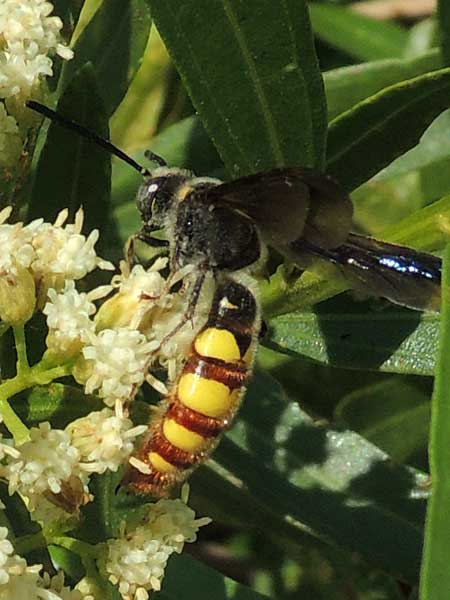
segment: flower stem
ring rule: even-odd
[[[98,547],[83,541],[71,537],[65,536],[55,536],[48,540],[48,544],[56,545],[71,551],[80,556],[83,560],[86,558],[95,559],[98,555]]]
[[[25,332],[24,325],[18,325],[13,327],[13,330],[17,355],[17,373],[19,374],[27,372],[30,370],[30,366],[28,360],[26,344]]]
[[[13,435],[16,446],[20,445],[29,439],[29,430],[11,407],[7,399],[5,398],[0,398],[0,413],[5,424],[8,429]]]
[[[70,374],[71,366],[69,363],[52,367],[46,369],[41,362],[30,368],[21,369],[14,378],[7,380],[0,384],[0,413],[6,426],[14,438],[15,444],[18,445],[29,439],[29,431],[26,426],[20,419],[11,407],[8,401],[11,397],[25,389],[38,385],[46,385],[55,379]]]

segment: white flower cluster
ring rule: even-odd
[[[114,407],[117,400],[128,404],[148,376],[148,370],[156,360],[169,369],[169,378],[173,378],[177,367],[194,335],[192,321],[187,322],[174,339],[167,335],[176,328],[189,297],[188,293],[168,294],[169,283],[161,274],[167,263],[167,259],[158,259],[147,271],[139,264],[130,270],[126,263],[121,263],[121,274],[113,277],[110,285],[97,288],[87,293],[77,291],[74,282],[82,278],[96,267],[111,270],[114,266],[96,255],[95,246],[99,235],[98,230],[93,230],[87,237],[82,234],[83,212],[80,208],[73,223],[67,223],[68,209],[61,211],[53,224],[37,219],[26,225],[22,223],[8,224],[11,208],[0,211],[0,319],[15,326],[29,320],[37,307],[48,317],[47,355],[54,364],[74,360],[73,374],[77,381],[85,386],[86,394],[97,393],[109,407]],[[114,294],[97,311],[94,302],[114,290]],[[148,380],[161,392],[163,385],[150,376]],[[170,285],[179,278],[184,278],[190,273],[180,273],[171,279]]]
[[[69,433],[61,430],[52,429],[49,423],[45,422],[30,430],[30,440],[17,448],[19,455],[11,459],[7,464],[5,471],[5,476],[9,483],[9,491],[11,495],[18,491],[29,501],[29,510],[34,510],[37,501],[46,491],[56,495],[61,494],[63,482],[69,481],[71,476],[78,467],[80,456],[78,450],[72,445]]]
[[[147,430],[146,426],[133,426],[132,422],[122,414],[119,405],[117,414],[106,408],[98,412],[91,412],[86,416],[70,423],[65,430],[52,429],[49,423],[45,422],[30,430],[30,440],[15,448],[9,448],[5,445],[1,444],[6,461],[0,470],[1,476],[8,481],[10,494],[17,492],[23,497],[34,519],[42,522],[47,525],[65,521],[84,504],[92,499],[87,486],[91,473],[104,473],[107,469],[115,471],[126,462],[134,447],[135,438]],[[48,497],[62,508],[59,511],[49,502]]]
[[[165,267],[167,259],[158,260],[147,271],[137,264],[131,271],[122,263],[122,275],[114,276],[110,287],[104,286],[87,294],[78,293],[72,283],[59,293],[49,290],[48,301],[43,310],[46,315],[49,329],[47,344],[50,353],[61,358],[79,354],[72,372],[76,380],[85,386],[86,394],[98,393],[108,407],[115,407],[118,401],[125,404],[130,402],[147,377],[148,370],[157,357],[160,362],[170,359],[179,360],[183,350],[173,344],[167,345],[162,344],[165,337],[176,325],[180,317],[180,306],[185,300],[165,292],[168,283],[159,271]],[[105,302],[93,318],[95,307],[90,300],[116,288],[115,294]],[[193,336],[191,323],[187,328],[190,340]],[[155,388],[160,383],[155,380]]]
[[[41,78],[52,75],[52,59],[48,56],[55,53],[67,60],[72,58],[73,54],[71,50],[61,43],[60,32],[62,28],[62,22],[57,16],[50,16],[53,10],[52,4],[44,0],[3,0],[0,4],[0,98],[7,98],[18,97],[22,99],[28,98],[38,85]]]
[[[117,585],[124,600],[147,600],[149,591],[159,591],[167,562],[172,553],[181,553],[185,542],[194,542],[199,528],[211,522],[208,517],[196,519],[194,511],[189,508],[181,499],[169,500],[163,499],[150,506],[146,523],[117,539],[108,541],[108,554],[105,564],[105,569],[111,582]]]
[[[9,207],[0,212],[0,246],[2,250],[0,258],[0,318],[4,321],[12,323],[26,322],[32,315],[36,304],[40,308],[46,299],[48,290],[52,288],[57,291],[64,288],[68,282],[82,278],[96,267],[103,269],[114,269],[113,265],[97,256],[94,247],[99,235],[98,230],[94,230],[87,237],[80,233],[83,222],[83,213],[81,209],[77,212],[74,224],[65,224],[68,216],[68,210],[61,211],[54,224],[45,223],[42,218],[25,225],[21,223],[10,224],[6,223],[11,211]]]
[[[63,532],[72,528],[82,506],[93,499],[88,487],[91,475],[117,470],[130,459],[136,438],[147,431],[147,425],[134,426],[128,415],[128,405],[148,375],[154,361],[181,361],[184,354],[169,334],[176,327],[189,299],[189,272],[178,273],[168,282],[161,273],[167,263],[166,259],[157,260],[149,270],[137,265],[131,271],[125,263],[121,265],[121,274],[113,276],[111,284],[86,292],[78,292],[74,283],[96,267],[112,269],[112,265],[97,256],[94,248],[99,232],[82,235],[83,212],[79,210],[73,224],[66,224],[68,212],[63,210],[52,225],[39,219],[27,225],[6,223],[11,209],[0,211],[0,317],[16,326],[26,322],[37,306],[46,316],[48,329],[47,348],[42,364],[48,370],[67,364],[77,381],[85,386],[86,393],[97,393],[108,407],[71,422],[63,429],[52,429],[49,423],[42,423],[29,431],[29,440],[16,447],[10,447],[0,441],[0,476],[7,480],[10,494],[17,493],[23,498],[34,520],[39,521],[50,540],[53,532]],[[193,511],[182,500],[161,500],[150,507],[145,522],[117,540],[110,540],[104,547],[105,554],[99,559],[106,577],[117,586],[124,600],[146,600],[149,591],[160,589],[167,561],[172,553],[181,552],[186,542],[194,541],[199,527],[208,523],[209,519],[196,519]],[[37,597],[52,600],[74,600],[82,596],[96,598],[95,594],[72,590],[40,573],[40,565],[29,567],[23,559],[12,554],[12,547],[0,531],[0,600],[2,596],[2,576],[7,587],[4,598]],[[186,344],[195,334],[190,321],[181,337]],[[168,292],[176,279],[184,281],[180,293]],[[111,296],[97,309],[94,302],[107,294]],[[13,571],[21,574],[21,579],[12,576]],[[93,588],[85,582],[84,588]]]
[[[0,167],[13,167],[19,159],[26,130],[30,123],[30,118],[24,102],[32,96],[39,95],[39,87],[42,79],[53,74],[53,63],[51,57],[54,53],[67,60],[73,58],[73,52],[61,42],[60,32],[63,25],[59,17],[51,15],[54,5],[44,0],[0,0]]]
[[[77,590],[72,590],[64,584],[64,577],[62,572],[52,578],[46,573],[41,577],[42,565],[38,564],[28,566],[26,560],[17,554],[13,554],[14,549],[11,543],[7,538],[8,532],[7,527],[0,527],[0,598],[14,600],[39,598],[43,600],[83,600],[83,594]]]
[[[116,413],[106,407],[103,411],[92,412],[68,425],[66,429],[72,435],[72,444],[79,450],[82,463],[82,469],[89,473],[103,473],[107,470],[116,471],[121,465],[125,463],[133,450],[135,438],[147,430],[147,426],[143,425],[134,427],[131,421],[123,415],[120,404],[118,402]]]
[[[80,371],[76,370],[75,375],[78,380],[85,383],[86,393],[91,393],[97,390],[107,406],[114,406],[117,400],[125,401],[131,398],[133,392],[141,386],[145,379],[146,367],[150,353],[158,347],[158,342],[147,342],[145,335],[136,330],[125,328],[101,330],[98,334],[90,336],[90,343],[83,348],[84,364],[84,372],[90,373],[85,381]]]

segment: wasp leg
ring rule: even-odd
[[[150,366],[159,352],[162,346],[181,330],[181,329],[187,322],[193,318],[198,301],[208,270],[204,267],[200,267],[200,273],[195,280],[192,289],[188,304],[185,311],[177,324],[161,341],[158,347],[151,352],[147,361],[146,371]]]
[[[198,302],[202,287],[206,277],[207,269],[200,267],[200,273],[195,280],[192,289],[188,304],[176,327],[165,336],[161,343],[161,346],[182,329],[185,324],[193,318]]]
[[[152,237],[151,231],[144,227],[142,230],[128,238],[125,248],[125,253],[126,259],[130,267],[141,263],[137,257],[135,249],[135,241],[137,240],[141,241],[147,245],[155,248],[162,247],[166,248],[170,245],[168,241]]]

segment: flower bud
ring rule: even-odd
[[[139,307],[139,300],[119,292],[107,300],[100,306],[94,319],[97,331],[113,328],[126,327],[130,326],[131,322]]]
[[[36,293],[34,279],[28,270],[17,265],[12,271],[4,272],[0,275],[0,319],[4,322],[14,325],[21,325],[28,321],[32,316],[34,312],[36,303]]]
[[[152,268],[147,271],[140,265],[136,265],[131,272],[124,272],[120,278],[120,287],[117,293],[102,304],[95,317],[96,331],[126,327],[141,329],[143,322],[160,300],[164,293],[166,286],[166,281],[161,275],[159,271],[166,263],[165,259],[156,263]],[[169,296],[165,294],[166,301]]]

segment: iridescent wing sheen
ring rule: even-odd
[[[427,253],[417,251],[410,248],[351,233],[345,243],[334,249],[324,249],[299,240],[292,244],[294,253],[305,253],[332,262],[340,267],[355,289],[359,289],[365,293],[386,298],[395,303],[416,309],[438,311],[440,307],[441,297],[441,283],[442,263],[440,258]]]

